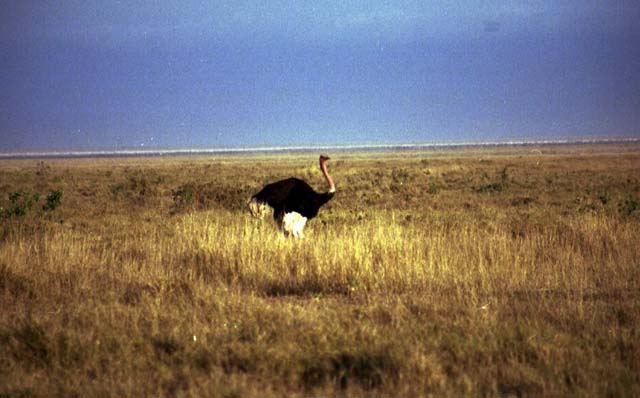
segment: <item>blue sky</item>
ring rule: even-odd
[[[29,1],[2,1],[0,18],[0,151],[161,147],[195,147],[401,143],[441,141],[640,136],[640,4],[636,1],[387,1],[259,1]]]

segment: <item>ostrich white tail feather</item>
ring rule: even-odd
[[[296,212],[289,212],[284,215],[282,222],[282,228],[284,232],[285,236],[291,235],[295,238],[304,238],[304,231],[303,231],[307,221],[307,218]]]

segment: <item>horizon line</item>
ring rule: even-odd
[[[321,145],[261,146],[239,147],[202,147],[147,148],[143,149],[135,148],[130,148],[107,150],[101,149],[22,151],[0,152],[0,159],[60,158],[95,157],[177,156],[182,155],[233,154],[296,152],[308,152],[316,150],[334,150],[338,151],[359,150],[371,151],[380,150],[403,150],[438,149],[471,147],[513,146],[579,144],[616,143],[629,143],[640,142],[640,137],[622,137],[618,138],[580,138],[546,139],[490,140],[484,141],[480,140],[424,142],[420,143],[389,143]]]

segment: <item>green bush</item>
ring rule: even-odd
[[[23,217],[27,215],[33,207],[40,199],[40,195],[36,193],[31,194],[26,191],[20,190],[9,194],[8,196],[9,204],[7,208],[0,207],[0,219],[5,219]],[[61,203],[63,192],[61,189],[50,191],[45,200],[42,210],[48,212],[55,210]]]
[[[59,190],[54,190],[50,191],[50,192],[46,198],[46,201],[42,208],[45,212],[47,212],[55,210],[61,203],[63,192],[61,189],[57,189]]]
[[[194,186],[191,184],[185,184],[172,191],[173,203],[172,213],[176,213],[191,208],[193,203],[194,193]]]
[[[9,195],[10,204],[8,208],[3,210],[2,215],[3,218],[18,217],[25,216],[31,208],[39,199],[39,194],[30,194],[24,191],[15,191]]]

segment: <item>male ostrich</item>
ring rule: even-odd
[[[320,168],[329,186],[328,193],[317,193],[304,181],[293,177],[269,184],[251,198],[249,202],[249,208],[253,216],[262,219],[269,205],[273,210],[273,215],[279,227],[283,229],[285,236],[291,234],[296,238],[304,238],[303,231],[306,221],[316,216],[320,208],[334,196],[335,190],[335,185],[332,178],[328,173],[326,163],[330,158],[324,154],[319,157]]]

